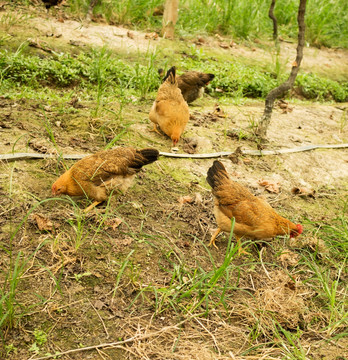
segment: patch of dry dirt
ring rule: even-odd
[[[73,20],[65,20],[63,23],[57,20],[51,18],[47,19],[41,19],[35,18],[30,21],[31,25],[38,30],[41,36],[53,34],[53,36],[59,36],[60,40],[68,44],[75,46],[94,46],[98,47],[106,46],[111,49],[116,50],[120,50],[125,53],[138,51],[143,52],[154,49],[159,41],[146,39],[144,32],[134,30],[130,30],[119,26],[113,26],[102,24],[84,22],[80,22]]]

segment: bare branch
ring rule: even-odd
[[[300,0],[297,19],[299,28],[298,37],[297,55],[295,60],[292,66],[291,72],[288,80],[283,83],[276,88],[270,91],[266,98],[265,104],[265,108],[264,113],[259,123],[256,131],[256,135],[262,139],[265,139],[267,134],[267,130],[270,123],[274,104],[276,98],[283,96],[288,90],[292,88],[299,70],[300,66],[303,56],[303,50],[305,43],[305,24],[304,20],[306,7],[306,0]]]
[[[269,11],[269,17],[272,19],[273,23],[273,38],[275,41],[278,37],[278,27],[277,20],[275,16],[273,11],[274,11],[275,4],[276,0],[272,0]]]

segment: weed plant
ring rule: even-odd
[[[272,31],[272,21],[268,18],[269,1],[265,0],[242,1],[236,0],[217,0],[213,2],[206,0],[188,0],[179,4],[179,16],[176,31],[183,35],[193,35],[204,32],[210,34],[221,33],[244,39],[265,38],[270,38]],[[313,0],[308,2],[306,13],[306,38],[311,45],[333,47],[348,47],[348,6],[345,0],[328,1],[324,0]],[[99,1],[94,8],[94,14],[103,16],[109,23],[130,25],[144,29],[149,28],[159,31],[162,25],[162,17],[153,15],[155,8],[164,4],[161,0],[122,0],[118,1]],[[298,1],[294,0],[277,0],[274,12],[278,20],[280,36],[291,38],[296,42],[298,29],[297,21]],[[68,11],[84,19],[89,7],[90,0],[70,0]],[[27,20],[5,14],[0,17],[0,24],[10,28],[21,20]],[[26,6],[30,2],[25,0],[18,0]]]
[[[213,2],[205,0],[189,0],[179,4],[179,16],[176,30],[181,34],[188,35],[205,32],[209,34],[221,33],[231,35],[238,38],[249,39],[261,37],[270,38],[272,31],[272,23],[268,16],[268,12],[270,4],[267,0],[242,1],[232,0],[217,0]],[[307,40],[311,45],[338,47],[348,47],[348,6],[345,0],[328,1],[324,0],[314,0],[308,2],[306,14]],[[163,1],[157,0],[146,1],[142,0],[122,0],[116,2],[102,1],[95,8],[93,13],[101,15],[109,22],[119,24],[124,24],[146,28],[150,27],[159,30],[161,26],[161,16],[153,16],[153,11],[157,6],[162,5]],[[298,1],[292,0],[278,0],[275,7],[275,15],[278,19],[280,34],[296,41],[298,28],[297,21]],[[88,6],[88,0],[70,0],[71,12],[82,14],[87,12]]]
[[[10,53],[4,50],[0,53],[0,87],[5,91],[24,85],[37,90],[44,85],[64,88],[73,87],[81,90],[87,89],[96,101],[96,106],[93,115],[97,116],[101,108],[104,108],[111,94],[116,94],[111,98],[118,99],[120,106],[120,115],[125,104],[129,101],[127,96],[129,92],[135,94],[141,98],[145,98],[159,87],[160,81],[157,71],[156,65],[159,61],[158,54],[148,50],[144,56],[139,58],[134,62],[128,62],[112,56],[111,52],[105,48],[95,49],[87,53],[81,53],[75,58],[68,54],[62,54],[41,59],[26,52],[27,43],[23,43],[16,52]],[[272,71],[256,65],[250,66],[236,59],[232,62],[209,62],[209,57],[203,53],[191,58],[184,58],[180,60],[180,70],[193,69],[210,73],[220,74],[210,84],[211,95],[218,97],[222,95],[213,91],[216,87],[223,90],[223,96],[238,98],[265,98],[269,91],[285,80],[287,76],[281,69],[280,64]],[[328,100],[343,102],[348,99],[348,85],[345,81],[341,83],[310,74],[300,73],[296,79],[295,90],[304,97],[321,101]]]

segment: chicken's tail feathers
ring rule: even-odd
[[[159,155],[159,151],[157,149],[149,148],[145,148],[147,149],[137,150],[136,152],[134,161],[131,166],[133,168],[139,169],[143,166],[152,163],[157,160],[158,160]]]
[[[213,164],[209,169],[207,174],[207,178],[206,178],[209,185],[214,189],[220,185],[224,180],[229,179],[229,177],[224,166],[221,162],[216,160]]]
[[[176,67],[174,66],[172,67],[168,70],[166,75],[163,80],[163,82],[167,81],[171,83],[171,84],[175,84],[176,80]]]

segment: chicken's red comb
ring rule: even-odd
[[[296,225],[298,234],[301,234],[303,231],[303,226],[300,224],[298,224]]]

